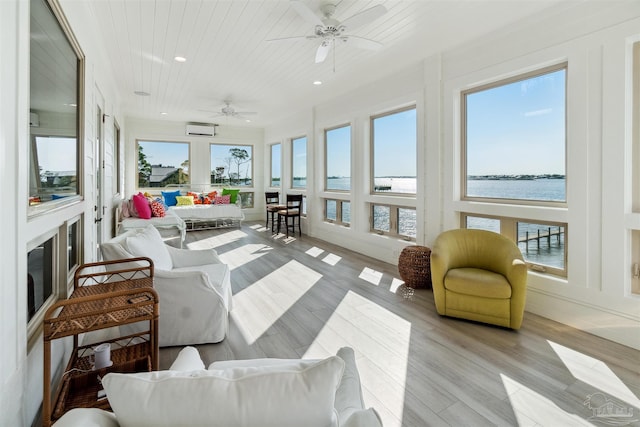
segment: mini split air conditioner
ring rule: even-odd
[[[37,113],[30,112],[30,126],[33,127],[39,127],[39,117]]]
[[[206,136],[211,137],[215,136],[215,124],[186,124],[186,135],[197,136]]]

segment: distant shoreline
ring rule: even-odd
[[[494,175],[468,175],[467,178],[469,180],[529,180],[552,179],[565,179],[565,175],[559,174],[551,174],[529,175],[503,175],[498,174]]]

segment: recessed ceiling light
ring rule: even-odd
[[[150,96],[150,93],[143,91],[135,91],[134,93],[139,96]]]
[[[248,123],[252,121],[250,119],[246,119],[244,120]]]
[[[165,112],[160,112],[161,115],[166,115],[169,113]]]
[[[175,56],[174,59],[177,62],[186,62],[186,58],[181,56]]]
[[[319,86],[317,85],[322,85],[322,81],[317,80],[313,82],[313,84]]]

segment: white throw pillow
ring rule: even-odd
[[[204,370],[205,366],[201,358],[197,349],[191,346],[187,346],[181,350],[171,366],[170,366],[169,370],[178,371],[187,371]]]
[[[321,361],[302,361],[296,366],[288,366],[280,369],[253,367],[241,367],[222,370],[184,372],[166,371],[132,374],[111,373],[106,375],[102,382],[113,410],[121,427],[173,427],[177,426],[242,427],[336,427],[338,422],[334,406],[335,394],[344,370],[344,361],[335,355]]]
[[[173,268],[171,257],[160,234],[154,226],[149,225],[134,235],[126,238],[126,244],[129,252],[135,256],[144,256],[149,258],[153,261],[155,268],[168,271]]]

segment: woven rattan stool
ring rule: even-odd
[[[431,288],[431,274],[430,261],[431,249],[424,246],[408,246],[403,249],[399,257],[398,266],[399,273],[406,286],[413,288]]]

